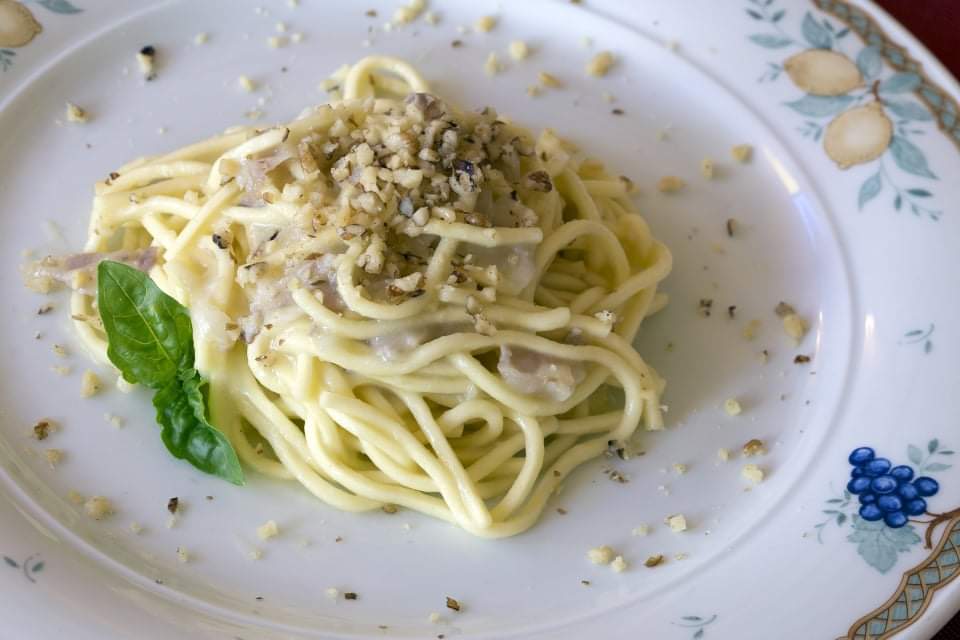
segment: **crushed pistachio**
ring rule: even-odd
[[[43,419],[35,423],[32,428],[32,436],[39,441],[45,440],[52,431],[56,430],[58,425],[54,421],[47,419]]]
[[[735,145],[731,150],[731,155],[736,161],[742,164],[748,163],[751,159],[753,154],[753,146],[746,144]]]
[[[588,75],[596,77],[606,76],[614,65],[616,61],[612,53],[608,51],[602,51],[595,55],[588,63],[586,67],[586,71]]]
[[[811,362],[811,357],[807,355],[803,354],[799,354],[795,356],[793,362],[796,364],[806,364]]]
[[[657,554],[648,557],[644,562],[644,567],[652,568],[657,566],[663,563],[664,559],[663,554]]]
[[[456,599],[446,595],[446,607],[454,611],[459,612],[461,611],[462,607],[461,603]]]
[[[724,409],[726,413],[730,416],[736,416],[742,414],[742,408],[741,404],[737,399],[733,398],[728,398],[724,403]]]

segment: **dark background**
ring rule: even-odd
[[[878,4],[887,10],[922,42],[948,67],[955,77],[960,76],[960,0],[877,0]],[[934,640],[960,640],[960,615],[958,615],[936,636]]]

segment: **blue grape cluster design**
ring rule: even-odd
[[[874,449],[867,447],[860,447],[850,452],[849,461],[853,467],[847,489],[852,495],[857,495],[860,503],[859,516],[869,522],[883,520],[886,525],[894,529],[906,526],[910,516],[923,515],[927,510],[926,499],[939,492],[939,483],[932,478],[925,476],[916,477],[913,468],[907,465],[893,466],[889,459],[876,456]]]

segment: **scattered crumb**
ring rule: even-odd
[[[588,75],[596,77],[606,76],[614,65],[616,61],[612,53],[608,51],[602,51],[593,57],[588,63],[586,67],[586,71]]]
[[[645,524],[641,524],[634,528],[633,528],[631,532],[633,536],[645,536],[649,535],[650,531],[649,525]]]
[[[591,581],[583,579],[579,581],[581,582],[580,583],[585,586],[589,586],[591,585]]]
[[[682,561],[688,558],[689,558],[689,554],[684,552],[680,552],[674,555],[674,559],[678,561]]]
[[[676,514],[668,517],[665,521],[673,532],[681,532],[687,530],[687,522],[684,515],[680,514]]]
[[[241,89],[247,92],[251,92],[255,91],[256,87],[255,83],[249,77],[245,75],[241,75],[238,79],[238,84]]]
[[[391,514],[396,514],[398,511],[398,506],[391,504],[386,504],[381,507],[381,509],[384,513]]]
[[[257,534],[260,539],[265,540],[275,537],[279,534],[279,530],[275,521],[270,520],[257,528]]]
[[[738,225],[736,219],[731,218],[726,220],[725,226],[726,232],[728,237],[734,237],[736,233]]]
[[[794,312],[783,317],[783,327],[788,336],[798,341],[805,336],[809,329],[809,325],[806,320]]]
[[[483,16],[474,23],[474,29],[478,32],[487,33],[493,30],[496,26],[498,21],[496,17],[487,15],[489,16]]]
[[[811,362],[811,357],[807,355],[801,354],[797,354],[793,360],[794,364],[806,364]]]
[[[601,564],[609,564],[612,560],[615,554],[612,548],[606,545],[605,545],[588,550],[587,555],[588,559],[594,564],[600,565]]]
[[[657,566],[663,563],[664,559],[663,554],[657,554],[648,557],[644,562],[644,566],[650,568]]]
[[[452,597],[446,596],[446,607],[450,609],[455,611],[460,612],[462,608],[462,606],[460,602]]]
[[[538,81],[541,86],[548,88],[562,88],[563,84],[561,80],[555,76],[545,71],[540,71],[538,74]]]
[[[428,24],[434,26],[440,23],[440,15],[433,11],[428,11],[424,16],[424,21]]]
[[[783,318],[792,314],[797,314],[793,306],[781,300],[776,306],[774,310],[775,313],[778,317]]]
[[[58,423],[48,419],[43,419],[38,421],[33,425],[31,435],[39,441],[45,440],[49,436],[52,431],[56,431],[58,428]]]
[[[608,92],[603,92],[601,95],[601,99],[608,104],[616,102],[616,97],[612,94]]]
[[[140,535],[143,531],[143,527],[138,522],[134,521],[130,523],[129,528],[130,532],[136,535]]]
[[[764,443],[758,439],[752,439],[742,446],[742,452],[744,456],[749,457],[764,455],[767,453]]]
[[[611,567],[615,573],[619,573],[623,572],[628,568],[628,564],[621,555],[617,555],[611,563]]]
[[[347,600],[351,600],[351,601],[359,599],[358,598],[358,594],[355,592],[344,592],[344,598]]]
[[[742,477],[755,484],[762,482],[764,480],[765,474],[762,468],[755,464],[748,464],[743,467],[741,473]]]
[[[728,398],[724,403],[724,409],[729,416],[736,416],[742,414],[742,407],[740,403],[737,399],[733,398]]]
[[[665,176],[658,181],[658,190],[662,193],[674,193],[683,189],[687,185],[683,179],[676,176]]]
[[[66,104],[66,117],[68,122],[75,123],[84,123],[88,121],[89,117],[86,110],[73,103],[68,101]]]
[[[709,158],[704,158],[701,162],[701,173],[703,177],[709,180],[715,178],[715,165],[714,160],[708,157]]]
[[[270,48],[277,49],[286,46],[288,39],[284,36],[271,36],[267,38],[267,43]]]
[[[279,33],[286,33],[288,30],[288,25],[284,22],[280,21],[282,22],[277,22],[275,25],[275,31]]]
[[[178,546],[176,552],[177,558],[180,563],[185,563],[189,562],[190,558],[189,552],[183,547]]]
[[[751,160],[753,153],[753,147],[747,144],[735,145],[731,150],[732,157],[738,162],[743,164],[747,163]]]
[[[502,67],[495,52],[490,52],[484,64],[484,73],[488,76],[493,76],[499,73],[502,69]]]
[[[147,81],[153,80],[156,76],[155,67],[156,55],[156,51],[155,47],[148,45],[139,50],[136,57],[141,72]]]
[[[168,500],[167,505],[167,510],[172,514],[176,514],[180,506],[180,501],[178,497],[173,497]]]
[[[53,353],[59,357],[67,357],[68,354],[65,346],[58,344],[54,344],[52,347]]]
[[[567,515],[568,511],[565,508],[559,507],[555,511],[560,515]]]
[[[747,340],[753,340],[758,332],[762,325],[761,320],[754,319],[749,322],[744,328],[742,333],[743,337]]]
[[[325,594],[328,598],[332,599],[336,599],[339,595],[339,590],[333,587],[330,587],[325,590]]]
[[[114,514],[114,509],[110,500],[102,496],[94,496],[84,501],[84,509],[86,514],[91,518],[95,520],[102,520]]]
[[[539,96],[542,92],[541,86],[536,85],[529,85],[526,90],[527,95],[531,97],[535,97]]]
[[[729,461],[731,457],[731,453],[729,449],[723,448],[719,448],[717,452],[717,456],[720,460],[724,462]]]
[[[255,561],[262,559],[263,555],[262,550],[258,549],[253,549],[248,553],[248,557],[252,560]]]
[[[611,114],[621,116],[619,115],[624,115],[624,110],[619,108],[615,108],[611,110]]]
[[[512,58],[517,61],[526,59],[529,56],[530,52],[528,45],[524,41],[519,40],[511,42],[509,46],[509,53]]]
[[[393,16],[393,22],[397,24],[402,25],[410,23],[417,19],[424,10],[426,6],[425,0],[412,0],[406,4],[396,9]]]
[[[298,44],[302,42],[304,38],[304,34],[301,32],[295,32],[290,35],[290,41],[294,44]]]
[[[64,452],[59,449],[45,449],[45,455],[46,459],[51,468],[55,468],[59,464],[61,463],[64,457]]]
[[[116,428],[120,428],[123,426],[124,422],[123,418],[114,414],[110,413],[104,414],[104,419],[112,426]]]
[[[442,619],[441,615],[437,612],[431,612],[428,616],[428,621],[432,623],[436,624],[440,623]]]
[[[672,466],[673,470],[679,475],[683,475],[687,472],[688,468],[686,464],[678,463],[674,463]]]
[[[205,32],[200,32],[194,36],[193,40],[194,44],[199,46],[208,43],[209,39],[209,34]]]
[[[68,499],[73,503],[79,505],[85,503],[85,497],[78,492],[74,490],[70,490],[67,495]]]
[[[86,398],[94,396],[101,390],[102,386],[100,379],[94,372],[88,370],[84,372],[81,381],[81,397]]]

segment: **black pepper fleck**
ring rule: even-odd
[[[625,112],[621,109],[619,108],[615,108],[611,110],[612,115],[618,115],[616,116],[624,115]]]
[[[167,510],[172,514],[176,514],[178,510],[179,506],[179,497],[173,497],[168,500],[167,506]]]
[[[358,598],[358,594],[354,592],[345,592],[343,597],[347,600],[357,600]]]

